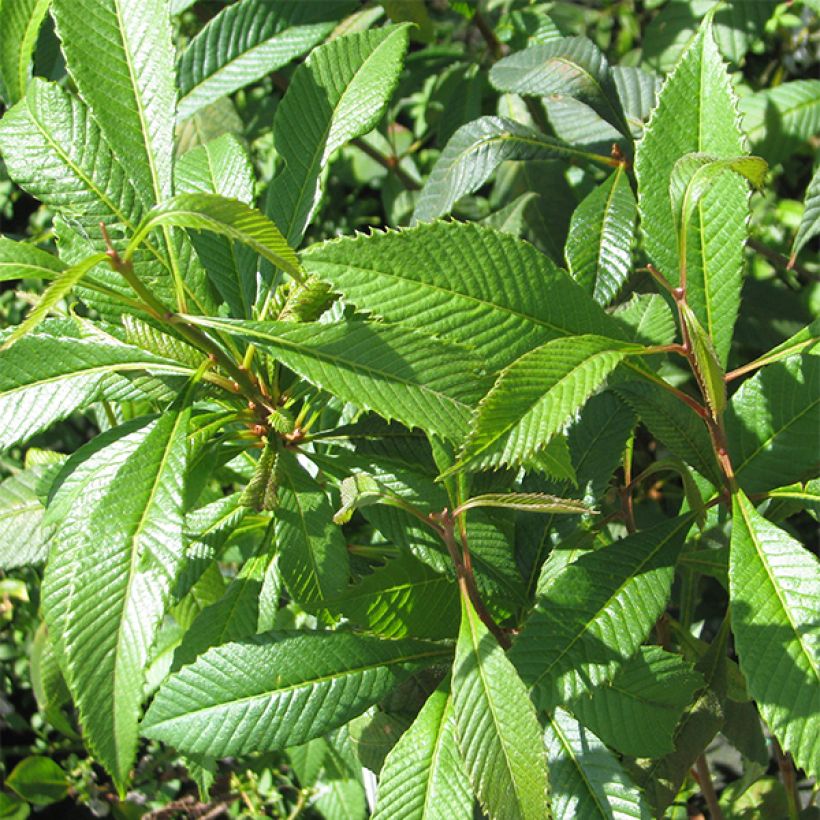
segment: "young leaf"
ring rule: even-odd
[[[611,747],[626,755],[637,757],[660,757],[673,750],[672,735],[683,711],[692,701],[695,693],[704,686],[703,678],[693,670],[691,665],[678,655],[666,652],[659,647],[642,647],[637,655],[627,661],[608,685],[594,688],[589,694],[572,702],[572,711],[584,725],[592,730]]]
[[[177,116],[179,120],[186,118],[214,101],[262,78],[310,50],[329,34],[337,21],[355,6],[348,0],[320,0],[307,3],[293,2],[272,3],[268,0],[245,0],[224,8],[188,43],[177,64],[177,78],[180,94]]]
[[[546,757],[537,716],[524,686],[506,655],[478,616],[469,600],[462,595],[462,618],[453,667],[452,692],[458,744],[473,787],[484,809],[490,816],[526,820],[545,817],[549,790]]]
[[[454,515],[472,509],[480,507],[490,507],[510,509],[548,514],[587,514],[593,511],[582,502],[574,499],[566,499],[542,493],[491,493],[475,496],[470,498],[453,511]]]
[[[508,118],[485,116],[464,125],[453,134],[438,159],[417,200],[412,222],[426,222],[449,213],[459,199],[473,192],[485,183],[502,162],[509,160],[571,159],[612,165],[610,158],[599,156],[570,145]]]
[[[681,260],[676,240],[674,213],[669,204],[669,186],[675,165],[681,157],[694,152],[710,154],[721,159],[737,157],[744,153],[735,99],[727,73],[713,40],[711,28],[707,22],[701,29],[664,85],[658,103],[636,152],[635,169],[638,181],[639,209],[646,250],[663,275],[676,286],[680,283]],[[746,231],[748,193],[743,180],[735,174],[722,174],[697,204],[694,230],[690,230],[687,240],[687,299],[697,318],[713,341],[721,364],[725,364],[740,300],[741,272]]]
[[[544,738],[546,746],[553,794],[552,809],[556,820],[572,820],[576,818],[600,818],[604,820],[621,820],[627,818],[651,819],[652,815],[641,793],[622,768],[617,759],[598,738],[560,707],[547,720]]]
[[[142,723],[142,733],[184,751],[220,757],[281,749],[303,743],[342,725],[383,698],[408,672],[447,660],[450,651],[446,647],[417,641],[389,641],[337,632],[273,632],[213,648],[169,678],[159,690]]]
[[[289,89],[278,108],[274,124],[275,149],[285,168],[272,180],[268,193],[266,211],[293,248],[299,245],[318,205],[322,187],[322,172],[334,152],[348,141],[369,132],[380,120],[397,83],[408,41],[407,25],[381,28],[341,37],[313,50],[305,62],[295,72]]]
[[[557,433],[626,356],[639,351],[640,347],[598,336],[586,335],[553,340],[529,352],[502,371],[493,387],[481,402],[473,418],[470,433],[459,456],[459,466],[473,465],[480,467],[520,464],[522,459],[533,455]]]
[[[595,551],[586,553],[564,569],[546,588],[541,588],[534,610],[513,645],[509,655],[525,683],[533,689],[533,697],[538,707],[548,709],[576,697],[609,680],[636,651],[665,607],[674,574],[675,561],[692,522],[692,516],[683,516],[642,531]]]
[[[387,756],[380,774],[374,820],[453,820],[471,815],[474,801],[466,772],[456,742],[452,700],[448,686],[445,681],[431,694],[410,728],[402,736]]]
[[[54,255],[26,242],[15,241],[5,237],[0,237],[0,282],[30,278],[53,279],[66,269],[67,265]]]
[[[813,239],[820,231],[820,165],[818,165],[806,191],[803,214],[800,225],[794,240],[792,251],[792,260],[796,257],[809,241]]]
[[[590,39],[583,37],[570,37],[532,46],[498,61],[490,70],[490,79],[494,87],[502,91],[535,96],[566,95],[582,102],[626,136],[631,135],[606,58]]]
[[[191,193],[177,195],[153,209],[145,218],[130,241],[124,257],[127,261],[155,227],[172,225],[192,229],[209,231],[244,244],[278,267],[290,274],[296,281],[301,281],[302,276],[297,257],[275,225],[262,213],[241,202],[216,194]]]
[[[406,425],[434,432],[455,442],[464,435],[471,408],[478,400],[477,392],[484,384],[478,375],[468,380],[464,375],[476,366],[466,350],[399,327],[375,323],[352,322],[336,324],[234,321],[191,317],[191,320],[245,339],[266,351],[307,380],[360,408],[372,410],[387,419],[396,419]]]
[[[711,339],[697,319],[691,308],[685,303],[680,303],[679,309],[685,336],[691,348],[694,361],[694,372],[702,393],[714,416],[719,418],[726,406],[726,388],[724,378],[724,372]]]
[[[816,730],[816,716],[820,711],[820,670],[818,666],[817,630],[811,626],[817,615],[817,601],[820,596],[820,567],[816,558],[785,532],[764,519],[741,490],[734,496],[729,575],[733,634],[741,668],[747,680],[749,689],[767,723],[786,751],[791,752],[798,767],[805,769],[809,776],[817,776],[820,757],[820,736]]]
[[[0,30],[4,31],[0,44],[0,88],[4,87],[5,91],[4,97],[8,108],[24,95],[31,73],[31,63],[41,25],[48,12],[50,0],[7,0],[0,4]]]
[[[624,167],[619,165],[607,181],[595,188],[581,203],[573,213],[565,250],[568,268],[573,278],[587,290],[600,305],[607,306],[615,298],[630,273],[637,211],[635,200]]]
[[[405,230],[346,238],[315,245],[300,256],[306,271],[328,282],[360,310],[468,346],[493,370],[500,369],[539,344],[557,337],[591,332],[620,339],[620,330],[595,302],[547,257],[527,243],[488,228],[453,222],[437,222]],[[533,299],[531,294],[549,291],[551,299]]]
[[[185,558],[182,503],[187,453],[186,439],[190,408],[183,403],[127,437],[129,446],[124,451],[127,459],[107,482],[74,497],[72,506],[59,525],[43,584],[43,606],[51,635],[57,635],[67,681],[80,715],[86,742],[113,777],[118,789],[124,790],[137,749],[137,733],[144,675],[154,638],[165,614],[173,582]],[[96,454],[96,460],[106,459],[105,448]]]
[[[745,382],[732,397],[726,415],[726,429],[733,466],[738,482],[749,493],[756,493],[787,485],[799,480],[812,477],[817,473],[820,462],[816,448],[810,445],[820,427],[820,356],[807,354],[792,357],[763,368]]]

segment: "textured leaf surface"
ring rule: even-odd
[[[475,792],[489,816],[503,818],[544,818],[548,799],[548,781],[546,757],[537,716],[523,684],[504,652],[478,616],[468,599],[462,597],[462,620],[453,668],[452,689],[458,745]]]
[[[626,135],[630,133],[616,88],[612,79],[606,58],[592,41],[584,37],[571,37],[532,46],[500,60],[490,70],[490,80],[498,90],[542,97],[554,95],[567,95],[585,103],[601,117]]]
[[[622,166],[615,170],[608,180],[594,189],[581,203],[573,213],[565,251],[568,267],[573,278],[587,290],[599,304],[606,306],[615,298],[630,272],[637,211],[635,200],[625,171]]]
[[[244,338],[270,353],[310,382],[359,407],[371,410],[388,419],[396,419],[407,426],[435,432],[451,440],[457,440],[464,434],[471,407],[478,401],[477,389],[481,389],[481,381],[464,377],[475,365],[466,350],[394,326],[357,322],[333,324],[306,323],[298,326],[282,322],[246,322],[210,319],[197,319],[200,323]]]
[[[792,254],[796,256],[820,231],[820,165],[815,170],[807,189],[804,202],[804,211],[798,231],[795,237]]]
[[[378,123],[395,88],[408,42],[408,31],[406,25],[381,28],[341,37],[313,50],[305,62],[295,72],[288,91],[277,110],[274,126],[275,149],[285,168],[270,184],[266,210],[293,248],[299,245],[316,209],[321,193],[321,173],[332,154],[349,140],[367,133]]]
[[[270,632],[254,638],[213,648],[176,674],[161,687],[141,726],[145,736],[172,744],[180,750],[220,757],[227,755],[286,748],[326,734],[383,698],[409,671],[446,660],[449,650],[440,646],[414,641],[389,641],[340,633],[319,632],[311,633]]]
[[[114,399],[128,397],[129,383],[116,372],[152,370],[183,374],[191,372],[189,368],[151,354],[132,346],[93,339],[83,339],[34,333],[20,340],[11,348],[0,353],[0,449],[27,439],[78,409],[104,397]]]
[[[733,502],[733,530],[731,543],[729,576],[732,607],[732,624],[736,648],[749,690],[765,719],[785,750],[792,753],[797,766],[816,776],[820,759],[820,735],[817,731],[817,716],[820,711],[820,670],[818,663],[820,636],[817,625],[817,602],[820,597],[820,568],[816,558],[784,531],[774,526],[760,515],[742,491],[738,491]]]
[[[619,764],[617,759],[595,735],[560,707],[547,719],[544,737],[547,750],[552,794],[552,809],[556,820],[572,820],[576,818],[605,818],[609,820],[631,818],[650,819],[652,815],[640,792]]]
[[[360,310],[469,346],[492,369],[498,369],[551,338],[589,332],[620,338],[619,328],[570,278],[530,244],[490,229],[470,224],[439,222],[404,230],[336,240],[313,246],[300,257],[306,271],[330,283]],[[532,298],[539,293],[549,294],[549,298]]]
[[[279,554],[279,568],[289,591],[295,600],[306,608],[322,607],[324,599],[337,596],[349,581],[350,570],[346,543],[340,529],[332,523],[332,507],[323,489],[298,463],[290,453],[281,452],[277,469],[279,484],[279,501],[275,514],[275,533]]]
[[[28,243],[15,241],[5,237],[0,237],[0,282],[19,279],[32,278],[52,279],[67,268],[65,264],[55,256]]]
[[[614,314],[621,324],[627,324],[631,330],[627,335],[631,340],[649,345],[664,345],[673,343],[677,334],[677,326],[674,315],[665,299],[659,294],[644,294],[636,293],[626,302],[616,306]]]
[[[44,505],[37,493],[38,483],[49,468],[37,467],[14,474],[0,483],[0,567],[5,569],[43,562],[47,555],[50,530],[43,526]]]
[[[603,162],[610,165],[609,157],[600,157],[567,144],[511,119],[492,116],[486,116],[461,126],[450,139],[438,159],[418,198],[412,222],[426,222],[449,213],[460,198],[477,190],[505,160],[539,160],[560,158]]]
[[[703,678],[692,670],[692,666],[678,655],[666,652],[658,647],[642,647],[639,653],[622,667],[609,684],[595,688],[586,696],[572,702],[572,710],[580,720],[611,747],[624,754],[636,757],[659,757],[673,750],[672,735],[685,707],[691,703],[694,695],[703,685]]]
[[[733,467],[739,483],[749,493],[756,493],[787,485],[799,480],[814,477],[820,469],[820,457],[815,446],[820,425],[820,357],[808,354],[793,357],[764,367],[742,384],[739,390],[732,396],[726,416],[726,427]]]
[[[374,820],[460,820],[471,815],[474,802],[469,781],[456,744],[452,699],[447,686],[442,685],[430,696],[410,728],[402,736],[387,757],[380,774]]]
[[[509,655],[525,683],[533,689],[533,698],[539,707],[548,709],[580,695],[612,678],[622,664],[633,655],[666,605],[674,573],[675,560],[692,521],[691,517],[681,517],[666,522],[584,555],[568,566],[545,588],[540,589],[535,608],[513,645]]]
[[[348,0],[323,0],[306,3],[296,0],[274,3],[269,0],[244,0],[222,9],[188,44],[178,60],[177,75],[180,97],[177,116],[181,120],[220,98],[264,77],[314,47],[333,29],[335,22],[353,6]]]
[[[5,89],[5,102],[9,107],[23,96],[30,77],[32,56],[34,52],[40,27],[48,11],[50,0],[7,0],[0,4],[0,29],[4,33],[0,45],[0,87]]]
[[[75,497],[69,512],[60,523],[43,582],[43,606],[51,635],[58,635],[67,682],[79,711],[86,743],[122,789],[134,760],[144,672],[156,632],[163,620],[172,585],[185,557],[182,508],[187,449],[186,437],[189,409],[172,411],[127,437],[130,446],[118,448],[119,466],[109,483],[101,483]],[[97,452],[94,458],[103,462],[108,454],[105,448]]]
[[[713,40],[710,27],[703,27],[686,51],[661,91],[659,101],[637,150],[635,168],[638,181],[639,209],[646,250],[660,271],[675,285],[679,284],[681,262],[675,239],[675,220],[669,204],[669,184],[675,164],[683,156],[693,152],[710,154],[724,160],[744,154],[735,100],[727,73]],[[687,298],[698,319],[714,341],[721,363],[725,363],[739,306],[741,274],[748,208],[745,182],[732,173],[718,178],[698,205],[687,239]]]
[[[524,355],[502,371],[493,387],[481,402],[471,424],[471,429],[459,457],[460,464],[474,464],[481,467],[520,464],[521,460],[533,455],[557,433],[600,385],[625,356],[640,349],[608,338],[587,335],[553,340]]]

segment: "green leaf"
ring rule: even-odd
[[[453,511],[454,515],[479,507],[491,507],[524,511],[547,514],[581,514],[594,512],[582,502],[572,499],[566,499],[542,493],[514,493],[492,493],[475,496],[470,498]]]
[[[80,715],[84,736],[90,749],[111,774],[119,790],[123,792],[137,751],[137,734],[144,676],[153,642],[165,615],[173,584],[185,558],[182,505],[187,452],[187,429],[191,408],[183,401],[154,421],[127,436],[118,449],[116,465],[105,447],[94,455],[95,462],[105,464],[110,477],[100,475],[98,483],[73,496],[71,506],[59,525],[43,582],[43,607],[51,635],[59,635],[58,652],[62,657],[67,682]],[[70,492],[64,484],[59,492]]]
[[[621,767],[617,759],[596,736],[559,707],[547,720],[544,738],[547,750],[552,791],[552,809],[556,820],[572,820],[576,818],[601,818],[608,820],[635,818],[650,820],[652,815],[639,790]]]
[[[290,594],[300,605],[310,609],[323,608],[325,599],[336,597],[348,584],[350,571],[346,542],[339,528],[332,523],[333,510],[325,491],[299,464],[291,453],[284,451],[279,454],[279,500],[275,516],[275,536],[279,551],[279,568]]]
[[[119,159],[144,204],[148,205],[165,200],[172,194],[173,132],[176,96],[170,23],[168,4],[162,0],[148,0],[138,3],[123,3],[118,0],[53,0],[52,10],[69,72],[82,97],[93,111],[95,118],[112,150]]]
[[[5,88],[5,101],[8,108],[24,95],[31,73],[31,64],[40,27],[48,12],[50,0],[7,0],[0,4],[0,28],[3,32],[3,37],[0,43],[0,86]]]
[[[457,467],[472,465],[480,468],[520,464],[522,459],[532,456],[557,433],[627,355],[640,351],[640,347],[598,336],[586,335],[553,340],[529,352],[503,370],[492,389],[482,400],[473,418],[469,435],[464,443]]]
[[[726,406],[726,388],[724,379],[725,375],[711,338],[706,332],[687,303],[683,302],[678,305],[686,341],[691,349],[694,365],[693,370],[701,391],[714,417],[720,417]]]
[[[820,357],[808,354],[791,357],[763,368],[742,384],[730,401],[725,421],[731,459],[738,482],[749,493],[757,493],[790,484],[817,474],[820,463],[816,449],[808,444],[815,439],[820,423]]]
[[[573,213],[565,250],[568,268],[573,278],[587,290],[599,304],[606,306],[614,300],[631,271],[632,253],[637,213],[636,204],[624,167],[620,165],[608,179],[589,193]]]
[[[526,160],[561,159],[599,162],[606,165],[616,164],[608,157],[604,157],[579,149],[509,118],[485,116],[464,125],[455,132],[441,153],[417,200],[412,223],[429,221],[449,213],[458,200],[480,188],[505,160]]]
[[[246,245],[299,281],[302,277],[297,257],[275,225],[262,213],[241,202],[216,194],[196,193],[178,195],[155,207],[146,217],[130,241],[123,258],[128,260],[155,227],[171,225],[192,229],[209,231]]]
[[[800,225],[794,240],[792,251],[792,260],[820,231],[820,165],[818,165],[807,188],[804,203],[804,210]]]
[[[462,596],[462,618],[453,668],[452,694],[458,744],[472,785],[485,811],[492,817],[517,818],[544,818],[549,792],[546,757],[537,716],[523,684],[506,655],[478,616],[469,600]]]
[[[656,104],[657,95],[661,84],[660,79],[652,73],[633,66],[612,66],[611,75],[624,111],[625,118],[630,128],[633,138],[638,139],[643,133],[645,123]]]
[[[429,697],[410,728],[405,732],[387,756],[380,774],[374,820],[457,820],[471,815],[474,801],[466,771],[460,757],[456,741],[452,699],[445,681]]]
[[[54,467],[35,467],[14,474],[0,483],[0,567],[5,570],[15,567],[42,563],[47,555],[50,530],[43,526],[44,507],[37,492],[38,486],[45,476],[53,473]]]
[[[253,199],[254,189],[253,170],[248,155],[239,140],[231,134],[225,134],[185,153],[177,162],[175,168],[175,185],[178,193],[195,193],[218,194],[250,205]],[[256,294],[256,255],[246,246],[237,247],[229,237],[209,234],[192,234],[191,239],[212,283],[237,318],[250,318]]]
[[[62,261],[52,254],[42,250],[31,244],[19,241],[15,241],[5,237],[0,237],[0,282],[30,278],[55,279],[67,266]],[[0,141],[3,133],[0,129]]]
[[[414,637],[434,640],[454,637],[457,631],[459,611],[457,588],[454,579],[436,572],[402,550],[397,558],[391,560],[332,599],[323,602],[331,612],[342,614],[351,621],[365,629],[386,638]]]
[[[582,102],[626,136],[631,134],[605,57],[593,42],[585,37],[570,37],[532,46],[498,61],[490,70],[490,80],[494,87],[502,91],[541,97],[556,95],[566,95]]]
[[[628,301],[615,307],[613,314],[620,323],[630,328],[630,340],[648,345],[666,345],[674,342],[677,334],[677,326],[674,315],[667,301],[660,294],[645,294],[635,293]]]
[[[703,678],[692,670],[692,665],[679,656],[665,651],[658,647],[642,647],[637,655],[626,662],[609,684],[595,688],[586,696],[572,702],[571,708],[579,720],[612,748],[626,755],[637,757],[660,757],[673,750],[673,732],[684,710],[692,701],[695,693],[704,686]]]
[[[681,260],[676,240],[675,219],[669,198],[670,183],[676,163],[688,153],[705,153],[721,159],[735,158],[744,153],[734,95],[728,75],[713,40],[711,27],[706,23],[685,52],[661,91],[658,103],[636,152],[635,169],[638,181],[639,209],[646,251],[663,275],[676,287],[681,281]],[[741,275],[748,209],[748,194],[744,181],[735,174],[725,174],[717,178],[695,208],[694,224],[687,237],[687,262],[686,291],[689,304],[715,345],[720,363],[725,365],[740,300]]]
[[[294,73],[289,89],[278,108],[274,124],[274,146],[285,168],[270,182],[266,212],[277,225],[292,247],[299,245],[318,205],[322,190],[322,172],[334,152],[348,141],[369,132],[378,123],[397,84],[408,42],[408,26],[403,25],[386,27],[340,37],[313,50],[306,60]]]
[[[214,101],[262,78],[313,48],[331,32],[337,20],[354,6],[347,0],[322,0],[308,3],[288,2],[273,3],[268,0],[244,0],[224,8],[187,44],[177,63],[177,78],[180,94],[177,119],[184,119]]]
[[[28,802],[39,806],[45,806],[62,800],[68,794],[68,777],[61,767],[50,758],[39,756],[29,756],[20,761],[9,774],[6,780],[6,785]]]
[[[5,339],[0,347],[0,353],[6,351],[20,339],[29,334],[45,320],[52,308],[68,295],[71,291],[94,266],[101,262],[107,260],[105,254],[96,254],[84,261],[61,272],[46,289],[33,309],[28,313],[26,317]]]
[[[323,735],[382,699],[409,671],[447,660],[448,648],[416,641],[390,641],[333,632],[274,632],[213,648],[171,677],[163,684],[142,722],[143,735],[174,745],[179,750],[219,757],[286,748]]]
[[[816,730],[816,717],[820,710],[820,676],[818,666],[818,633],[814,625],[820,593],[820,567],[815,557],[784,531],[771,524],[759,514],[742,491],[737,491],[733,504],[733,524],[729,572],[732,624],[736,648],[749,690],[764,718],[784,749],[792,754],[797,765],[810,776],[817,776],[820,757],[820,735]]]
[[[409,229],[335,240],[314,246],[300,256],[306,271],[328,282],[360,310],[469,347],[493,370],[502,368],[541,343],[560,336],[593,333],[620,338],[620,329],[570,278],[530,244],[485,227],[453,222],[438,222]],[[533,299],[531,294],[549,291],[551,299]]]
[[[483,387],[473,361],[466,350],[399,327],[375,323],[354,322],[337,324],[234,321],[191,317],[191,321],[243,338],[269,353],[310,382],[363,409],[370,409],[389,420],[394,418],[409,427],[419,427],[455,442],[464,435],[471,408],[478,400],[477,391]],[[477,374],[471,378],[464,378],[472,369]]]
[[[773,165],[784,161],[820,131],[820,79],[803,79],[785,82],[778,85],[741,98],[739,105],[743,118],[743,127],[752,145],[753,150]]]
[[[548,709],[574,698],[611,679],[622,665],[634,654],[666,605],[674,574],[675,561],[692,522],[692,516],[683,516],[642,531],[595,551],[585,553],[556,576],[550,584],[540,590],[536,606],[513,645],[509,655],[525,683],[533,689],[533,697],[538,707]]]
[[[191,373],[191,368],[151,354],[132,346],[119,343],[114,339],[78,338],[33,333],[21,339],[11,348],[0,352],[0,450],[24,441],[75,411],[105,397],[114,400],[141,394],[121,373],[147,371],[185,375]]]

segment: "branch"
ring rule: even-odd
[[[746,244],[751,249],[763,257],[775,267],[783,271],[794,271],[798,278],[804,282],[819,281],[820,277],[810,271],[803,266],[796,263],[795,259],[791,259],[769,247],[754,237],[749,237]]]

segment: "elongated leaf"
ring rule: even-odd
[[[525,683],[533,689],[533,698],[539,707],[547,709],[576,697],[609,680],[640,646],[649,630],[665,607],[673,578],[675,561],[692,522],[691,516],[684,516],[632,535],[607,547],[583,555],[567,567],[545,588],[541,588],[534,610],[513,645],[509,655]]]
[[[464,125],[456,131],[445,146],[419,196],[413,216],[413,223],[429,221],[449,213],[460,198],[477,190],[505,160],[538,160],[559,158],[613,164],[608,157],[602,157],[567,144],[508,118],[485,116]]]
[[[816,558],[785,532],[766,521],[742,492],[738,491],[734,499],[729,574],[733,633],[742,671],[747,679],[749,690],[764,718],[786,751],[791,751],[797,765],[811,776],[817,774],[820,757],[820,736],[816,730],[816,717],[820,710],[820,669],[818,663],[817,601],[820,596],[820,568]]]
[[[639,790],[619,764],[617,759],[596,736],[559,707],[547,721],[544,737],[547,750],[552,791],[552,808],[556,820],[572,820],[576,818],[604,818],[608,820],[631,818],[650,819],[652,815]]]
[[[586,696],[573,701],[572,708],[575,715],[611,747],[624,754],[636,757],[659,757],[673,750],[673,732],[684,710],[692,702],[694,694],[704,685],[703,677],[693,671],[692,666],[679,656],[664,651],[658,647],[643,647],[638,654],[625,664],[608,685],[597,687]]]
[[[490,493],[472,497],[458,507],[457,511],[461,512],[478,507],[492,507],[548,514],[564,513],[569,514],[580,514],[592,512],[589,508],[581,502],[574,499],[565,499],[543,493]]]
[[[660,294],[644,294],[634,293],[629,301],[616,306],[613,314],[621,323],[629,326],[632,332],[628,336],[631,340],[649,345],[664,345],[673,343],[677,334],[677,327],[674,315],[667,302]]]
[[[213,648],[167,680],[158,693],[142,722],[143,735],[169,743],[181,750],[218,757],[295,746],[328,733],[383,698],[408,672],[446,659],[450,650],[437,645],[413,641],[388,641],[342,633],[316,632],[274,632]]]
[[[470,432],[459,456],[460,466],[472,464],[481,467],[520,464],[522,459],[533,455],[559,431],[626,355],[639,351],[639,347],[601,337],[588,335],[553,340],[526,354],[502,371],[493,387],[481,403],[473,417]]]
[[[275,225],[260,212],[241,202],[216,194],[193,193],[177,195],[153,209],[142,223],[130,242],[124,258],[128,259],[154,228],[163,225],[172,225],[198,230],[206,230],[246,245],[297,279],[301,279],[299,264],[295,254]]]
[[[283,452],[279,454],[279,502],[276,509],[275,520],[276,541],[279,549],[279,569],[290,593],[299,604],[307,608],[321,608],[324,600],[338,595],[348,584],[350,572],[346,543],[339,529],[332,522],[332,508],[325,492],[305,471],[291,454]]]
[[[407,426],[435,432],[450,440],[457,440],[464,434],[471,406],[477,403],[482,382],[476,374],[475,380],[464,377],[475,365],[465,349],[434,340],[411,331],[376,323],[303,324],[297,325],[281,322],[245,322],[191,317],[200,323],[244,338],[272,354],[284,364],[318,386],[359,407],[371,410],[388,419],[394,418]]]
[[[610,71],[623,109],[625,118],[634,138],[638,139],[643,133],[644,125],[656,103],[657,94],[661,84],[659,78],[650,72],[631,66],[613,66]]]
[[[59,635],[66,680],[79,710],[86,742],[113,777],[119,789],[124,789],[136,752],[142,684],[153,640],[165,614],[173,582],[185,558],[182,503],[187,452],[186,432],[191,409],[183,405],[130,435],[126,458],[109,484],[103,484],[75,498],[69,513],[60,523],[43,582],[43,605],[50,633]],[[96,454],[97,459],[106,459],[105,448]]]
[[[38,483],[54,468],[36,467],[15,474],[0,483],[0,565],[4,570],[19,566],[42,563],[47,556],[50,528],[43,526],[44,506],[37,492]]]
[[[94,112],[96,120],[143,202],[148,205],[166,200],[172,193],[173,132],[176,95],[174,79],[173,52],[168,4],[160,0],[53,0],[53,12],[68,69],[82,97]]]
[[[571,37],[532,46],[498,61],[490,70],[490,80],[498,90],[542,97],[554,95],[566,95],[585,103],[601,117],[627,136],[631,134],[605,57],[592,41],[584,37]]]
[[[28,243],[15,241],[4,237],[0,237],[0,282],[28,278],[40,278],[48,280],[56,278],[66,267],[65,263],[55,256]]]
[[[325,601],[324,605],[332,612],[339,612],[355,624],[386,638],[411,637],[429,639],[453,638],[457,633],[459,611],[457,587],[454,579],[436,572],[413,557],[402,552],[399,556],[348,588],[334,599]]]
[[[478,616],[469,600],[462,596],[462,622],[456,649],[452,679],[453,705],[458,743],[464,763],[476,794],[485,810],[493,818],[545,818],[549,790],[546,757],[537,716],[524,686],[506,655]]]
[[[206,193],[222,195],[250,205],[253,199],[253,172],[248,155],[238,139],[229,133],[188,151],[177,162],[175,168],[175,186],[178,193]],[[247,246],[238,246],[226,236],[207,234],[192,234],[192,241],[212,283],[237,318],[249,318],[256,294],[256,255]]]
[[[269,0],[244,0],[222,9],[188,44],[178,60],[177,77],[180,94],[177,119],[187,117],[214,101],[264,77],[317,45],[333,29],[335,22],[355,6],[347,0],[322,0],[305,3],[294,0],[273,3]]]
[[[452,222],[439,222],[397,232],[375,233],[367,237],[346,238],[313,246],[300,257],[306,271],[328,282],[360,310],[469,346],[493,370],[503,367],[541,343],[557,337],[591,332],[620,339],[620,329],[562,270],[527,243],[485,227]],[[549,292],[550,299],[532,299],[532,293]]]
[[[811,442],[815,441],[820,424],[820,357],[808,354],[792,357],[765,367],[744,383],[732,397],[726,416],[726,427],[733,467],[738,480],[747,493],[755,493],[772,489],[815,476],[820,466],[820,456]]]
[[[104,397],[112,399],[127,398],[132,391],[128,381],[116,374],[121,372],[153,370],[157,372],[188,374],[192,369],[131,346],[118,343],[33,333],[17,342],[13,347],[0,353],[0,449],[22,442],[78,409]]]
[[[735,99],[727,73],[713,40],[711,27],[707,24],[700,30],[662,89],[658,103],[636,152],[635,170],[638,179],[639,209],[646,250],[663,275],[676,286],[681,282],[681,258],[675,239],[675,218],[669,204],[669,185],[675,165],[681,157],[692,152],[709,154],[721,159],[737,157],[744,153]],[[714,342],[721,365],[725,365],[740,300],[740,286],[748,207],[745,183],[733,173],[719,177],[699,202],[687,239],[687,298],[698,319]]]
[[[299,245],[316,209],[322,190],[321,175],[332,154],[349,140],[367,133],[378,123],[395,88],[408,42],[407,25],[381,28],[341,37],[313,50],[307,60],[295,72],[289,89],[277,111],[274,127],[274,140],[276,152],[284,164],[284,169],[270,184],[266,210],[293,248]]]
[[[5,102],[9,107],[24,95],[30,76],[31,63],[40,27],[48,11],[50,0],[8,0],[0,4],[0,29],[4,33],[0,45],[0,87],[5,88]]]
[[[573,213],[565,251],[569,270],[574,279],[588,291],[599,304],[606,306],[615,298],[630,272],[637,211],[635,200],[625,171],[622,166],[615,170],[608,180],[594,189],[582,202]]]
[[[820,131],[820,79],[804,79],[787,82],[742,98],[739,106],[743,116],[743,127],[751,142],[753,149],[773,165],[783,161]]]
[[[806,191],[804,206],[804,211],[799,228],[794,240],[792,255],[793,259],[820,231],[820,165],[815,171]]]
[[[430,696],[412,725],[402,736],[387,757],[381,770],[374,820],[457,820],[471,815],[474,800],[456,742],[452,700],[448,686],[444,682]]]

